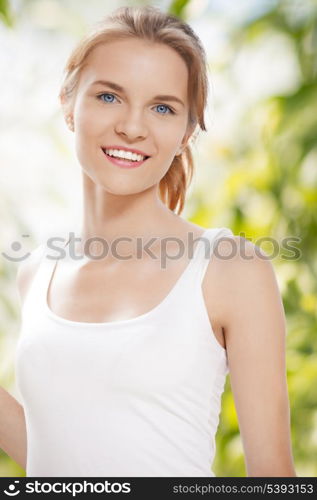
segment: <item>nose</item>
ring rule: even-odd
[[[146,138],[148,134],[148,130],[141,112],[136,111],[125,112],[124,116],[121,116],[117,122],[115,128],[116,132],[120,135],[124,135],[128,140],[133,141],[137,139],[142,139]]]

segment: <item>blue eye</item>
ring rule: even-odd
[[[98,95],[97,94],[97,99],[101,100],[104,102],[108,103],[112,103],[114,102],[113,100],[105,99],[101,98],[104,96],[109,97],[110,95],[110,99],[113,98],[117,99],[116,98],[116,96],[114,94],[110,93],[103,93]],[[158,105],[154,107],[163,109],[161,108],[168,110],[168,112],[162,113],[158,113],[164,115],[169,114],[175,114],[175,112],[168,106],[161,104]]]
[[[161,104],[156,106],[157,108],[161,107],[159,108],[164,108],[170,111],[168,112],[170,113],[164,113],[163,114],[167,114],[172,113],[170,114],[174,114],[174,113],[171,108],[165,105],[164,105]],[[162,114],[163,113],[160,113],[158,114]]]
[[[100,98],[102,98],[102,96],[106,96],[115,97],[113,94],[109,93],[102,93],[104,94],[99,94],[97,97],[97,98],[104,101],[105,102],[110,102],[110,103],[114,101],[109,100],[111,101],[107,100],[106,101]]]

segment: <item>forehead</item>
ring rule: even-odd
[[[80,83],[86,87],[90,86],[95,80],[102,79],[110,80],[120,84],[128,90],[132,88],[141,88],[146,92],[147,88],[150,92],[163,93],[172,92],[176,93],[181,97],[185,98],[187,94],[188,72],[186,64],[179,54],[173,49],[164,44],[158,43],[153,43],[141,40],[133,39],[103,43],[95,47],[88,56],[81,74]]]

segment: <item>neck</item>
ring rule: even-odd
[[[173,233],[179,224],[181,218],[169,209],[160,199],[158,195],[158,186],[156,185],[140,193],[123,195],[111,194],[95,184],[85,173],[83,176],[83,205],[82,224],[80,234],[75,237],[80,239],[77,248],[82,249],[85,242],[89,239],[103,238],[108,244],[117,238],[142,238],[163,237]]]

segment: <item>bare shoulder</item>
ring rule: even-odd
[[[217,252],[215,252],[216,257],[220,258],[220,260],[228,261],[231,263],[235,263],[235,266],[240,263],[251,260],[255,261],[264,260],[268,260],[268,257],[265,253],[261,248],[254,244],[249,240],[243,237],[237,235],[227,236],[228,235],[220,237],[217,241]],[[251,259],[252,256],[255,259]]]
[[[22,305],[23,303],[30,285],[39,266],[42,256],[42,245],[39,245],[31,252],[27,258],[20,262],[17,269],[16,278],[16,283],[20,299]]]
[[[225,271],[230,274],[234,271],[238,275],[248,272],[252,273],[273,271],[273,267],[269,256],[258,246],[243,237],[235,235],[231,236],[222,236],[217,240],[215,249],[213,253],[213,259],[217,262],[216,266],[221,266],[221,272]]]
[[[244,238],[235,236],[219,242],[215,265],[218,280],[217,289],[221,297],[221,312],[224,329],[230,376],[230,381],[235,403],[244,450],[248,476],[295,476],[290,443],[289,406],[287,389],[285,344],[286,338],[286,323],[283,304],[271,259],[263,250]]]
[[[213,274],[213,278],[217,284],[217,291],[219,308],[221,319],[221,324],[225,329],[229,330],[232,325],[243,318],[247,318],[251,316],[251,311],[259,311],[264,300],[267,307],[271,306],[277,314],[276,308],[279,308],[279,315],[281,315],[281,308],[282,304],[275,272],[270,258],[262,249],[242,236],[231,236],[221,237],[217,243],[213,256],[214,265]]]

